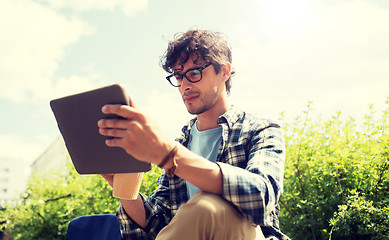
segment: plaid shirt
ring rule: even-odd
[[[260,225],[265,237],[269,239],[288,239],[279,229],[278,214],[279,210],[278,201],[283,189],[283,177],[285,156],[284,151],[284,142],[283,133],[279,125],[271,121],[258,119],[232,106],[227,112],[218,119],[218,124],[222,126],[222,143],[219,149],[217,160],[223,175],[223,198],[232,203],[245,219],[256,225]],[[149,198],[141,193],[146,213],[146,226],[144,230],[128,217],[123,208],[120,205],[117,216],[121,224],[122,238],[127,239],[155,239],[160,230],[168,224],[175,215],[179,207],[188,201],[187,189],[185,180],[176,176],[168,179],[163,169],[158,181],[158,187]],[[182,130],[182,134],[177,140],[186,147],[189,141],[190,131],[196,119],[192,119]]]

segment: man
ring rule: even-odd
[[[125,120],[113,119],[99,121],[100,134],[114,138],[105,142],[109,146],[122,148],[139,160],[158,165],[164,169],[158,181],[158,188],[150,197],[140,194],[136,200],[122,200],[117,215],[122,227],[122,236],[126,239],[261,239],[288,239],[279,229],[278,216],[278,201],[283,188],[284,146],[282,131],[277,123],[267,120],[261,120],[230,105],[228,99],[233,71],[231,67],[232,57],[227,43],[220,34],[201,30],[190,30],[170,42],[162,62],[163,67],[170,75],[166,78],[173,86],[178,88],[187,110],[196,117],[183,127],[181,136],[175,141],[168,139],[150,118],[146,115],[131,101],[131,106],[109,105],[103,106],[103,112],[121,115]],[[103,175],[112,186],[112,175]]]

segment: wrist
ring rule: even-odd
[[[158,166],[161,168],[165,169],[166,173],[168,177],[173,177],[174,175],[175,170],[177,166],[177,164],[175,158],[178,149],[178,145],[179,144],[175,143],[169,153],[159,162]]]

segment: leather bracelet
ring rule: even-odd
[[[174,176],[174,173],[176,169],[177,165],[177,164],[174,157],[178,149],[176,144],[169,154],[165,156],[165,157],[158,165],[158,167],[163,168],[171,158],[173,164],[171,168],[167,170],[164,171],[166,171],[166,175],[171,178],[172,177]]]
[[[173,159],[173,164],[171,168],[167,170],[166,171],[166,175],[170,178],[172,178],[174,175],[175,171],[177,167],[177,164],[175,159],[173,156],[172,161]]]

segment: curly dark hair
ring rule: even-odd
[[[214,67],[216,74],[218,74],[225,63],[232,63],[232,55],[231,50],[224,35],[218,32],[213,32],[205,30],[189,30],[185,33],[181,33],[176,35],[173,41],[169,41],[168,47],[165,53],[161,58],[161,65],[166,72],[173,73],[173,68],[176,63],[183,65],[188,61],[190,57],[196,56],[195,63],[199,59],[203,60],[206,63],[211,63]],[[231,77],[236,72],[232,71],[230,76],[226,83],[226,90],[228,94],[230,93],[231,83]]]

